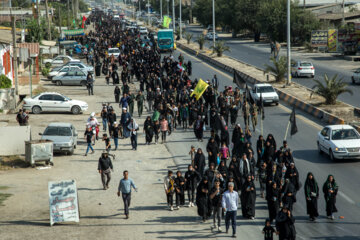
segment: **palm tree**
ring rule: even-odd
[[[211,46],[210,49],[213,49],[213,52],[217,53],[217,56],[220,57],[222,56],[223,52],[228,51],[230,52],[230,47],[225,45],[225,42],[223,41],[216,41],[215,44],[215,46]]]
[[[205,35],[201,34],[200,34],[198,38],[195,40],[199,45],[200,50],[203,50],[203,47],[206,41]]]
[[[187,44],[190,44],[190,42],[193,36],[193,34],[189,33],[186,32],[185,35],[185,39],[187,40]]]
[[[276,82],[280,82],[284,81],[285,77],[285,75],[287,72],[287,58],[283,56],[281,56],[277,61],[276,58],[272,57],[271,60],[273,64],[271,65],[265,64],[266,70],[265,68],[265,73],[267,73],[272,72],[275,76],[275,80]]]
[[[325,104],[332,105],[336,104],[336,100],[340,94],[345,93],[350,93],[352,96],[353,94],[352,90],[347,88],[348,84],[342,81],[343,80],[342,78],[338,79],[337,80],[338,76],[337,74],[332,77],[333,78],[328,78],[327,74],[324,74],[324,78],[325,84],[318,80],[314,79],[315,83],[316,81],[316,85],[314,85],[312,89],[315,89],[314,92],[325,98]]]

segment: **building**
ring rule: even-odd
[[[4,74],[6,76],[10,79],[12,80],[14,86],[14,77],[13,58],[13,49],[11,45],[10,41],[8,41],[0,39],[0,75]]]

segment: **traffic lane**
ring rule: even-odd
[[[296,204],[294,214],[298,218],[297,228],[301,235],[311,237],[317,236],[321,237],[325,232],[329,234],[328,236],[344,236],[345,233],[355,237],[359,232],[356,226],[356,217],[360,212],[358,204],[355,200],[359,198],[359,193],[355,190],[359,188],[359,182],[352,179],[359,174],[360,161],[347,161],[331,162],[328,157],[318,155],[316,147],[316,141],[317,133],[322,127],[316,124],[310,124],[298,114],[297,124],[299,131],[296,135],[288,139],[288,143],[294,153],[295,162],[299,171],[301,183],[304,183],[306,175],[311,170],[316,178],[320,187],[319,210],[324,217],[325,205],[322,195],[321,188],[329,173],[333,173],[340,186],[340,191],[344,194],[339,194],[337,204],[340,210],[340,215],[346,216],[344,220],[341,220],[343,230],[337,228],[330,231],[326,219],[319,219],[318,222],[323,222],[326,224],[317,225],[309,234],[308,228],[316,225],[308,224],[306,214],[306,205],[302,188],[298,194],[298,201]],[[290,110],[285,107],[265,107],[264,134],[273,133],[279,147],[281,145],[289,118]],[[222,86],[226,85],[230,85],[234,86],[229,75],[215,69],[199,60],[195,60],[186,53],[181,52],[186,59],[190,59],[193,63],[193,78],[211,78],[215,72],[220,77]],[[186,159],[190,146],[195,142],[190,140],[195,136],[191,133],[187,133],[187,137],[181,140],[179,139],[174,140],[181,143],[180,147],[177,143],[176,145],[173,156],[181,156]],[[260,126],[259,126],[253,137],[253,145],[255,144],[259,134]],[[204,149],[206,148],[206,142],[196,144]],[[185,160],[181,166],[185,167],[190,162]],[[243,125],[242,117],[238,117],[238,121]],[[176,58],[178,53],[174,53]]]
[[[247,43],[241,43],[231,42],[235,39],[231,38],[232,39],[227,38],[225,39],[219,38],[219,40],[226,40],[226,45],[230,46],[230,51],[225,52],[224,54],[239,60],[257,67],[261,69],[265,69],[265,64],[271,65],[272,63],[270,59],[270,48],[268,52],[248,46]],[[360,85],[355,85],[351,83],[351,79],[352,73],[341,69],[336,69],[320,64],[312,59],[309,59],[313,62],[315,69],[315,78],[320,80],[324,84],[324,73],[331,77],[337,74],[339,78],[343,78],[343,81],[349,84],[348,88],[352,90],[355,93],[353,95],[346,93],[340,95],[338,99],[354,106],[360,106],[360,95],[355,94],[359,92]],[[293,81],[306,87],[311,88],[316,84],[311,78],[293,78]],[[188,27],[187,31],[194,33],[194,40],[203,32],[201,30],[192,27]],[[205,46],[209,48],[212,44],[210,40],[205,43]],[[296,58],[292,58],[295,60],[304,60],[296,54]],[[281,51],[284,55],[286,53],[286,49],[282,49]]]

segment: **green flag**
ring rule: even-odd
[[[169,16],[164,16],[163,23],[163,27],[165,28],[169,28],[169,26],[172,20],[171,19]]]
[[[76,22],[74,18],[73,23],[75,30],[76,28]]]

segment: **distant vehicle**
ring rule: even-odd
[[[121,52],[120,52],[119,48],[109,48],[108,50],[108,54],[109,56],[114,55],[114,56],[116,60],[119,56]]]
[[[360,135],[352,126],[348,125],[328,125],[323,128],[318,134],[318,138],[317,142],[318,150],[320,154],[324,152],[329,155],[331,160],[342,159],[360,159]]]
[[[206,34],[206,39],[211,40],[213,40],[213,32],[210,32]],[[216,32],[215,35],[215,40],[218,40],[218,36]]]
[[[144,35],[148,34],[148,31],[146,27],[140,27],[139,30],[140,34]]]
[[[353,74],[352,75],[351,79],[353,84],[358,83],[356,82],[360,82],[360,68],[356,70],[355,70]]]
[[[81,69],[77,66],[65,66],[61,67],[62,68],[55,70],[51,70],[53,71],[49,72],[48,77],[47,75],[48,80],[52,80],[54,77],[63,75],[72,70]]]
[[[315,74],[315,69],[312,63],[307,61],[297,61],[292,64],[291,71],[292,77],[296,78],[304,76],[308,76],[309,77],[314,78]]]
[[[44,64],[48,63],[52,64],[50,65],[54,67],[58,66],[61,66],[65,64],[70,61],[80,61],[78,60],[77,60],[69,56],[65,55],[58,55],[58,56],[52,59],[46,59],[44,60]]]
[[[53,141],[53,152],[60,152],[65,153],[71,155],[74,153],[74,149],[76,149],[77,143],[78,133],[75,128],[71,123],[50,123],[46,128],[44,132],[38,134],[41,135],[41,140],[49,140]]]
[[[61,94],[53,92],[45,92],[30,98],[25,98],[23,101],[23,109],[27,110],[32,111],[33,114],[38,114],[42,112],[71,112],[74,114],[80,114],[88,109],[88,105],[85,101],[73,100]]]
[[[277,106],[279,103],[279,97],[277,93],[274,89],[270,84],[255,84],[253,87],[252,91],[250,93],[253,100],[258,103],[260,101],[260,97],[262,96],[263,102],[264,104],[268,104],[275,103]]]
[[[62,75],[57,76],[53,77],[52,82],[53,84],[54,82],[57,86],[68,85],[77,85],[86,86],[87,82],[87,73],[84,73],[81,69],[77,68],[79,69],[72,69],[64,74]]]
[[[173,30],[171,29],[160,29],[158,32],[157,36],[158,40],[157,41],[160,51],[171,51],[174,49],[174,45]]]
[[[119,15],[115,15],[114,14],[113,19],[119,21],[120,20],[120,16]]]
[[[93,73],[94,72],[94,68],[91,66],[85,64],[79,61],[72,61],[62,66],[78,66],[82,71],[87,72]],[[61,67],[52,69],[52,71],[55,71],[61,69],[59,68]]]

